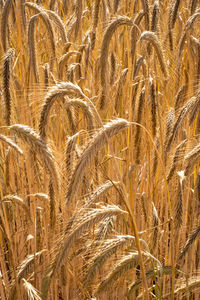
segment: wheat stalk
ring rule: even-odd
[[[29,220],[30,220],[31,224],[32,222],[32,220],[29,208],[27,206],[24,202],[23,199],[16,195],[7,195],[3,197],[2,202],[9,202],[16,203],[23,208],[27,215]]]

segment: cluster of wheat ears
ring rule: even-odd
[[[200,13],[199,0],[45,0],[0,0],[0,79],[0,267],[0,299],[50,299],[54,300],[103,299],[200,299],[200,166]]]

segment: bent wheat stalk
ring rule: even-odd
[[[145,40],[151,43],[153,46],[157,54],[161,68],[162,71],[165,77],[168,78],[168,72],[166,64],[162,47],[159,40],[157,36],[154,32],[148,31],[144,31],[141,36],[140,39],[140,41]]]
[[[104,34],[102,43],[101,47],[100,62],[100,77],[101,81],[102,93],[101,97],[100,104],[101,109],[103,109],[105,105],[106,98],[107,92],[107,77],[108,61],[108,57],[109,45],[112,37],[117,28],[122,25],[133,26],[133,22],[130,18],[122,16],[113,20],[107,28]]]
[[[67,95],[70,96],[70,95],[74,96],[79,95],[77,96],[83,97],[84,96],[79,86],[71,83],[69,82],[63,82],[61,83],[56,85],[51,88],[47,94],[45,100],[41,113],[40,118],[39,127],[39,131],[41,138],[45,139],[46,137],[46,127],[50,110],[55,101],[60,98],[63,100],[63,97]]]
[[[37,62],[37,58],[35,46],[35,25],[37,18],[38,20],[39,14],[36,15],[32,16],[29,22],[28,29],[28,44],[29,46],[30,68],[32,68],[36,84],[37,83],[39,82],[39,78]]]

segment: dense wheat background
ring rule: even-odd
[[[0,300],[25,299],[77,300],[82,299],[115,300],[128,299],[200,299],[200,121],[200,12],[199,1],[193,0],[45,0],[30,1],[22,0],[0,0],[0,71]]]

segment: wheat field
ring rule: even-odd
[[[200,3],[196,0],[34,0],[0,0],[0,174],[0,300],[24,299],[37,300],[92,300],[177,299],[196,300],[200,298],[200,86]]]

